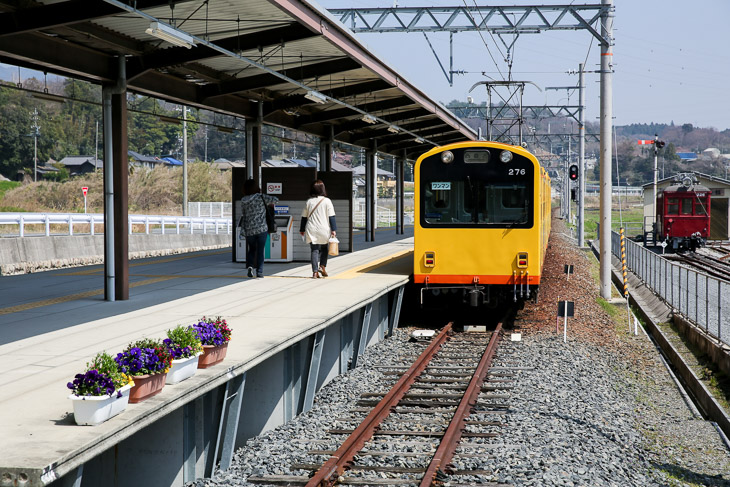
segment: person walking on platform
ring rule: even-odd
[[[310,190],[310,197],[307,201],[303,210],[300,227],[300,234],[305,238],[305,242],[310,244],[311,254],[311,264],[313,272],[313,278],[327,277],[326,267],[328,256],[328,247],[329,239],[336,236],[336,226],[334,206],[327,195],[323,181],[317,180],[312,183]]]
[[[267,239],[266,205],[272,205],[279,200],[275,197],[267,194],[261,194],[261,189],[253,179],[247,179],[244,184],[244,195],[241,201],[243,223],[242,227],[246,240],[246,265],[248,269],[248,277],[254,277],[254,268],[258,279],[263,277],[264,252]]]

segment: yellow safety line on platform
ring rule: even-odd
[[[97,295],[103,294],[104,290],[102,289],[97,289],[95,290],[47,299],[4,308],[0,308],[0,315],[8,314],[51,305],[85,298]],[[134,283],[130,283],[130,288],[164,281],[174,278],[169,276],[165,276],[136,282]]]
[[[412,255],[414,250],[403,250],[376,260],[331,276],[329,278],[338,279],[351,279],[357,277],[358,274],[366,273],[381,267],[392,262],[408,255]]]

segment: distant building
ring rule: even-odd
[[[686,162],[690,162],[695,161],[699,158],[695,152],[677,152],[677,156],[683,161]]]
[[[161,164],[166,164],[166,162],[154,156],[146,156],[134,151],[128,150],[129,164],[136,167],[145,167],[150,169],[154,169],[156,167]]]
[[[224,158],[220,158],[210,162],[211,166],[216,168],[222,171],[226,170],[230,170],[235,167],[245,168],[245,163],[241,161],[230,161]]]
[[[69,172],[71,176],[89,173],[99,169],[103,169],[103,161],[91,156],[84,156],[81,155],[77,156],[68,156],[62,159],[60,162]]]
[[[183,162],[171,156],[166,156],[161,158],[161,160],[167,163],[167,165],[174,166],[183,166]]]
[[[395,175],[391,172],[383,169],[377,168],[377,183],[379,196],[391,197],[395,195],[396,179]],[[365,197],[365,166],[363,165],[352,169],[354,181],[358,188],[358,197]]]

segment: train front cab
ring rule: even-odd
[[[657,207],[658,212],[657,217],[659,235],[669,246],[671,250],[678,251],[687,249],[692,250],[705,245],[710,232],[710,215],[711,191],[705,186],[685,180],[681,183],[669,186],[662,192],[658,194]]]
[[[536,297],[550,228],[550,196],[549,177],[532,154],[520,147],[491,142],[468,142],[435,148],[417,159],[415,170],[414,282],[421,287],[421,305],[453,304],[494,305]]]

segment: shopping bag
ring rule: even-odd
[[[329,239],[328,246],[328,255],[331,256],[335,256],[339,255],[339,241],[336,237],[332,237]]]

